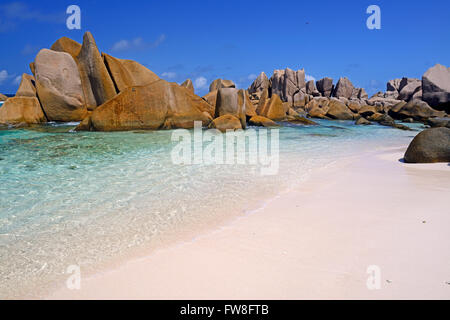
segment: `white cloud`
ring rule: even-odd
[[[7,80],[10,76],[6,70],[2,70],[1,72],[0,70],[0,84],[1,84]]]
[[[248,75],[247,79],[251,81],[255,80],[257,77],[257,75],[253,74],[249,74],[251,75]]]
[[[311,81],[311,80],[316,81],[316,78],[310,75],[306,74],[305,77],[306,82]]]
[[[196,78],[194,82],[194,86],[197,90],[201,90],[206,88],[207,86],[207,79],[205,77],[199,76],[201,77]]]
[[[18,76],[14,78],[13,83],[15,85],[19,85],[21,83],[22,77],[23,76]]]
[[[155,48],[165,41],[166,37],[165,34],[161,34],[158,38],[158,39],[151,43],[146,42],[140,37],[130,40],[121,40],[117,42],[113,45],[111,50],[114,51],[120,51],[139,50],[151,48]]]
[[[174,72],[166,72],[162,73],[162,76],[168,79],[172,79],[176,78],[177,74]]]

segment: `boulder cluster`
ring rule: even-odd
[[[395,120],[400,120],[408,122],[425,122],[435,118],[446,118],[450,104],[450,69],[437,64],[425,73],[422,80],[405,78],[392,80],[387,83],[386,93],[380,92],[369,98],[364,88],[356,88],[348,78],[340,78],[335,85],[332,79],[327,77],[316,81],[312,80],[305,82],[305,70],[294,71],[288,68],[284,70],[275,70],[270,80],[263,71],[248,89],[251,101],[258,111],[265,110],[261,105],[265,105],[268,99],[281,99],[284,110],[288,110],[288,114],[305,114],[313,118],[344,120],[355,120],[357,125],[368,125],[374,122],[385,125],[407,130],[406,126],[396,123]]]
[[[439,126],[446,122],[450,104],[450,69],[438,64],[427,71],[421,80],[405,78],[388,81],[386,93],[380,92],[369,98],[364,89],[355,87],[349,79],[342,77],[335,84],[331,78],[306,81],[305,70],[276,70],[269,79],[263,71],[247,90],[238,89],[231,80],[217,79],[211,83],[208,94],[202,97],[196,95],[190,78],[180,85],[163,80],[150,70],[135,61],[116,58],[100,52],[91,33],[87,32],[84,36],[82,44],[65,37],[58,40],[48,49],[42,49],[30,65],[32,75],[24,74],[19,89],[13,98],[0,97],[5,103],[0,109],[0,124],[14,125],[37,124],[48,122],[81,122],[76,130],[103,131],[120,131],[141,129],[150,130],[182,128],[194,128],[194,121],[201,121],[205,127],[216,128],[222,131],[244,129],[249,125],[260,126],[275,126],[284,121],[306,125],[316,125],[310,118],[353,120],[359,125],[368,125],[373,122],[402,129],[409,128],[394,121],[399,120],[410,122],[418,121]]]

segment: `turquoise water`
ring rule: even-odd
[[[33,292],[44,291],[54,285],[62,285],[67,277],[65,271],[69,265],[78,265],[84,270],[90,271],[136,249],[157,247],[162,244],[178,240],[183,230],[201,228],[252,209],[264,200],[305,180],[311,170],[329,165],[342,158],[350,156],[364,150],[393,146],[406,146],[417,133],[377,126],[353,126],[352,122],[323,120],[317,128],[290,125],[280,128],[280,165],[278,175],[262,177],[259,165],[177,165],[172,163],[171,154],[174,144],[171,140],[172,131],[107,133],[73,133],[74,124],[54,124],[28,129],[0,130],[0,298],[27,296]]]

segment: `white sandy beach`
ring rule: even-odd
[[[188,242],[157,251],[144,258],[124,263],[121,267],[83,279],[81,291],[73,291],[63,288],[45,298],[52,299],[441,299],[450,299],[450,212],[449,208],[450,180],[450,168],[449,164],[410,165],[399,162],[406,150],[402,148],[375,153],[339,163],[334,167],[316,172],[300,188],[281,195],[263,208]],[[366,284],[368,277],[367,268],[372,265],[379,266],[381,271],[381,289],[369,290]]]

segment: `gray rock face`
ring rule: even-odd
[[[317,89],[321,94],[324,97],[331,97],[331,96],[333,89],[333,79],[326,77],[316,82]]]
[[[387,87],[387,92],[399,92],[400,88],[400,81],[401,83],[402,79],[394,79],[389,81],[388,80]]]
[[[37,94],[41,102],[44,111],[49,121],[59,121],[66,122],[83,120],[87,114],[80,77],[77,65],[70,54],[63,52],[58,52],[46,49],[40,51],[35,60],[36,84]]]
[[[266,89],[269,89],[270,85],[269,79],[268,79],[267,75],[263,72],[260,73],[260,74],[251,85],[248,90],[249,94],[255,94],[255,93],[259,95]]]
[[[81,50],[77,58],[82,83],[87,105],[89,110],[95,110],[96,108],[115,96],[117,93],[112,79],[101,56],[91,32],[86,32],[83,38],[83,42]]]
[[[273,75],[271,78],[271,94],[276,94],[280,97],[283,102],[294,102],[294,97],[299,91],[303,91],[304,95],[306,92],[305,71],[303,69],[296,71],[287,68],[284,70],[275,70]],[[302,97],[298,97],[297,100],[298,101],[302,99]]]
[[[435,128],[424,130],[416,136],[409,146],[404,157],[405,162],[410,163],[425,163],[446,162],[450,162],[450,129],[443,127],[441,128]]]
[[[446,113],[435,110],[429,106],[426,102],[419,100],[411,100],[405,105],[397,107],[394,106],[389,112],[391,116],[397,119],[401,119],[412,118],[418,121],[424,121],[430,118],[440,117],[444,117]]]
[[[320,93],[317,89],[314,80],[311,80],[306,83],[306,94],[307,94],[311,95],[315,97],[320,96]]]
[[[447,113],[450,113],[450,69],[442,65],[438,64],[431,68],[423,75],[422,80],[423,100],[427,102],[431,106],[440,110],[446,110]]]
[[[230,80],[219,79],[215,79],[211,84],[209,90],[209,92],[212,92],[218,90],[222,88],[236,88],[236,86],[234,82]]]
[[[416,93],[416,99],[417,97],[417,93],[421,90],[421,86],[422,84],[420,80],[416,79],[411,79],[403,78],[400,87],[401,87],[398,98],[399,100],[410,101]]]
[[[350,80],[349,79],[344,77],[343,79],[342,76],[339,80],[333,93],[333,96],[338,98],[340,97],[344,97],[348,99],[352,98],[354,87]]]
[[[242,128],[246,128],[246,121],[245,98],[245,94],[244,90],[239,90],[235,88],[219,88],[217,95],[215,114],[214,119],[225,115],[231,115],[237,117],[241,122]]]

